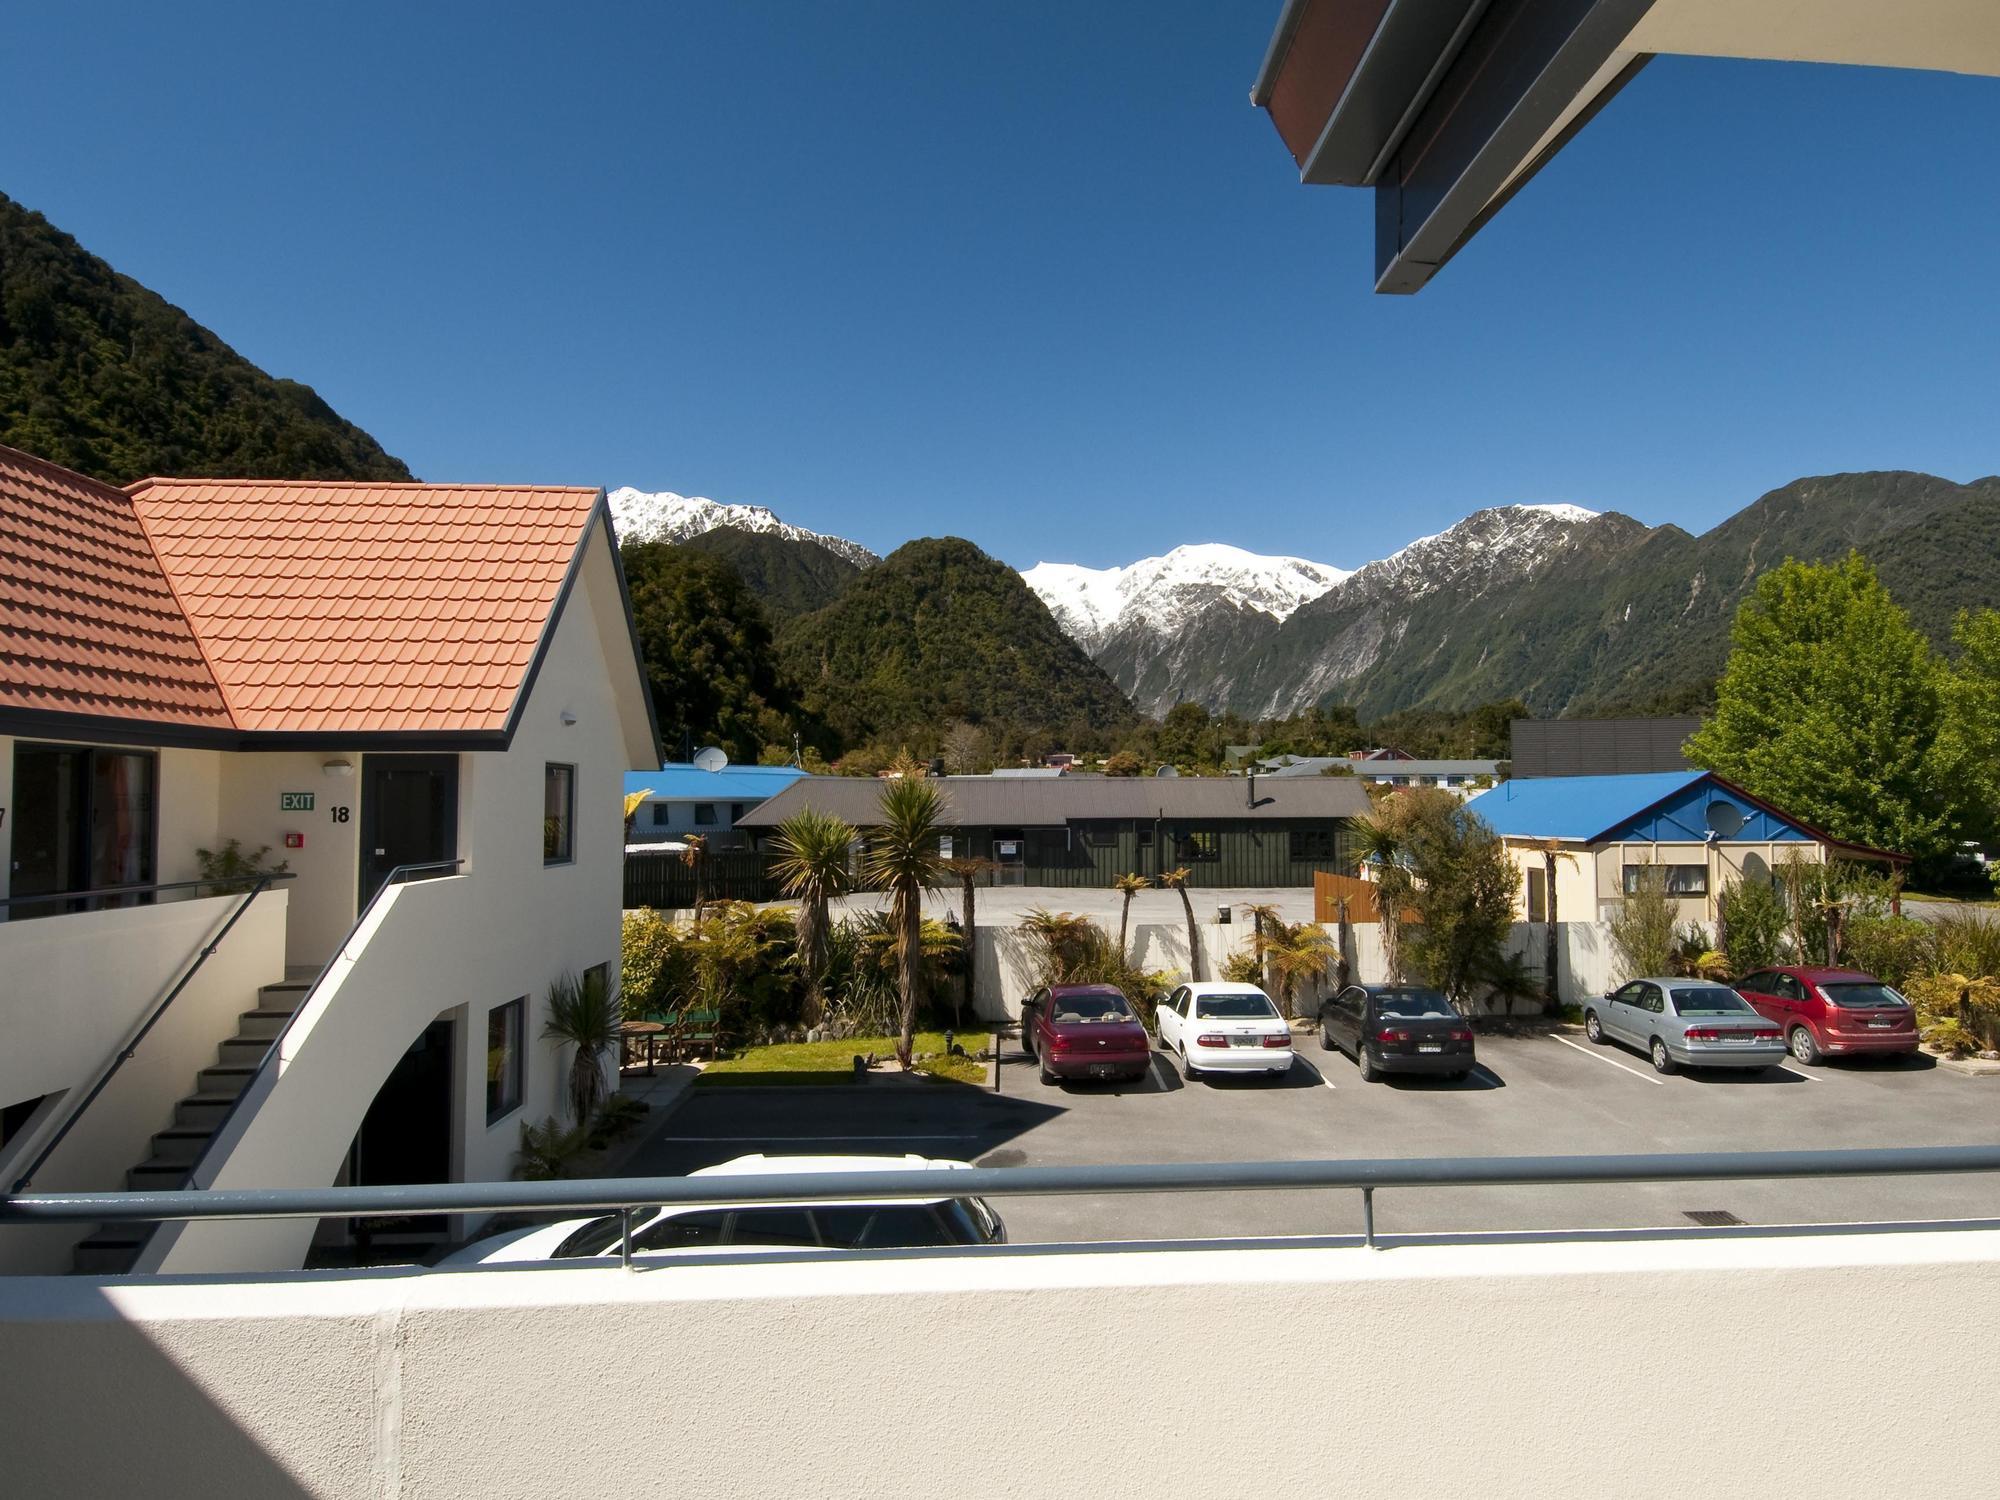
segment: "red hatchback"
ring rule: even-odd
[[[1024,1048],[1039,1061],[1041,1081],[1049,1084],[1060,1078],[1108,1078],[1139,1079],[1147,1073],[1151,1059],[1150,1036],[1121,991],[1110,985],[1060,985],[1040,990],[1023,1002],[1022,1037]]]
[[[1805,1065],[1819,1064],[1832,1056],[1915,1053],[1918,1043],[1914,1014],[1909,1002],[1890,986],[1863,972],[1828,968],[1784,967],[1751,973],[1734,986],[1759,1014],[1783,1027],[1792,1056]]]

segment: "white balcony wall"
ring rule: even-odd
[[[1985,1446],[2000,1381],[1982,1308],[2000,1298],[2000,1231],[1746,1237],[1575,1237],[1394,1247],[868,1255],[678,1265],[651,1271],[544,1269],[155,1283],[26,1279],[0,1284],[0,1343],[16,1376],[0,1414],[10,1484],[22,1495],[130,1493],[138,1453],[149,1496],[593,1495],[931,1497],[939,1493],[1132,1497],[1353,1494],[1659,1500],[1741,1493],[1818,1499],[1990,1493]],[[1877,1415],[1785,1421],[1778,1393],[1804,1389]],[[985,1442],[948,1415],[971,1404]]]
[[[88,1088],[244,899],[240,894],[0,923],[0,1099],[11,1101]],[[239,1013],[257,1005],[257,989],[283,978],[287,893],[281,885],[263,892],[250,906],[33,1181],[37,1191],[92,1191],[124,1188],[126,1171],[150,1155],[150,1136],[170,1124],[174,1104],[194,1089],[197,1072],[215,1064],[218,1043],[236,1032]],[[66,1267],[69,1248],[84,1230],[48,1228],[0,1234],[0,1272],[51,1271]],[[0,1162],[0,1187],[9,1187],[71,1102],[66,1098],[10,1146]]]

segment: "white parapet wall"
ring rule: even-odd
[[[11,1494],[370,1495],[982,1496],[1457,1495],[1488,1497],[1856,1496],[1993,1494],[1985,1443],[2000,1379],[1982,1309],[2000,1297],[2000,1230],[1829,1234],[1578,1238],[1397,1246],[863,1255],[676,1265],[648,1271],[534,1269],[109,1283],[73,1278],[0,1281],[0,1440]]]
[[[11,1185],[68,1113],[246,899],[236,894],[0,923],[0,1100],[60,1094],[0,1158],[0,1189]],[[289,893],[282,885],[259,893],[43,1167],[32,1184],[39,1191],[123,1190],[127,1171],[151,1155],[151,1136],[171,1124],[175,1104],[195,1088],[197,1072],[216,1063],[218,1043],[236,1034],[239,1014],[258,1005],[258,988],[284,978]],[[82,1227],[51,1227],[0,1237],[0,1273],[64,1270]]]

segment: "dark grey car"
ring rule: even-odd
[[[1351,985],[1321,1004],[1320,1033],[1322,1048],[1345,1050],[1355,1057],[1362,1081],[1370,1083],[1391,1072],[1429,1074],[1465,1078],[1477,1063],[1472,1028],[1443,994],[1427,987],[1406,985]]]

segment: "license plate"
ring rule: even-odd
[[[1442,1044],[1419,1044],[1416,1050],[1420,1053],[1441,1053],[1443,1050]]]
[[[1866,1026],[1871,1029],[1890,1029],[1893,1023],[1885,1020],[1871,1020],[1866,1023]]]
[[[1110,1076],[1122,1070],[1118,1065],[1100,1063],[1091,1065],[1091,1076],[1102,1077]]]
[[[1239,1035],[1230,1038],[1230,1046],[1235,1047],[1253,1047],[1261,1044],[1261,1038],[1255,1036]]]

